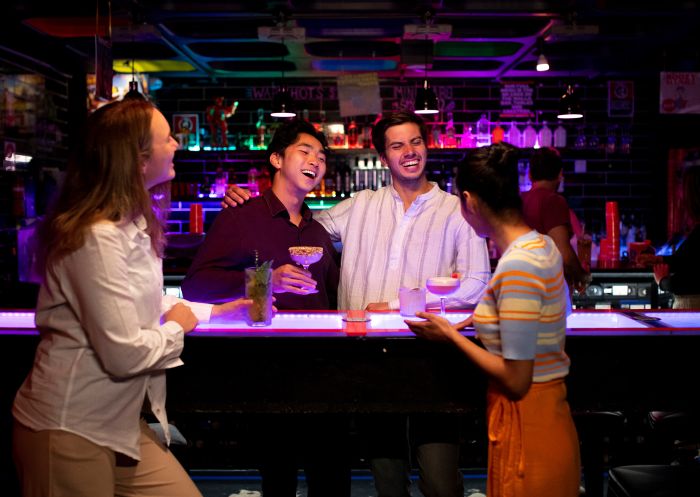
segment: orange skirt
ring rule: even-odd
[[[543,383],[534,383],[524,398],[518,401],[511,401],[491,385],[488,390],[487,401],[488,436],[489,437],[487,495],[491,497],[575,497],[579,496],[580,472],[580,457],[578,439],[566,397],[566,388],[564,379]]]

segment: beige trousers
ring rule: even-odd
[[[13,456],[17,469],[23,497],[202,497],[200,492],[174,456],[158,439],[142,419],[140,440],[141,460],[134,466],[116,466],[114,451],[95,444],[80,436],[60,430],[50,430],[34,431],[15,421],[13,431]]]

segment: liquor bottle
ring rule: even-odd
[[[539,147],[551,147],[553,140],[553,134],[551,128],[549,128],[546,121],[543,121],[543,125],[538,134]]]
[[[525,148],[534,148],[537,140],[537,133],[532,124],[528,119],[527,125],[523,133],[522,140],[522,146]]]
[[[466,129],[463,135],[462,140],[462,148],[474,148],[476,144],[475,136],[472,131],[472,126],[465,126]]]
[[[487,146],[491,144],[491,136],[489,130],[489,121],[485,114],[482,114],[476,125],[477,130],[476,139],[476,147],[480,147]]]
[[[492,131],[492,143],[494,144],[501,143],[504,139],[505,135],[505,131],[501,126],[499,122],[497,122],[496,125]]]
[[[358,148],[358,133],[359,131],[356,122],[353,120],[351,120],[348,126],[347,132],[348,148]]]
[[[515,122],[511,122],[508,133],[509,137],[509,143],[514,146],[518,147],[522,147],[522,135],[519,129],[516,125]]]
[[[561,122],[559,122],[557,127],[554,132],[554,139],[553,141],[554,147],[561,148],[566,147],[567,143],[567,133]]]

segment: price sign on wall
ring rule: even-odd
[[[531,117],[534,115],[532,110],[533,104],[533,88],[529,82],[508,82],[501,84],[501,97],[500,101],[501,111],[500,115],[502,118],[509,117]]]

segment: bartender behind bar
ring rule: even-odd
[[[311,124],[298,120],[284,122],[278,129],[268,147],[270,172],[273,177],[272,188],[237,209],[224,209],[217,215],[182,284],[183,294],[208,302],[217,302],[244,295],[244,270],[259,261],[273,261],[272,283],[278,309],[297,310],[325,310],[335,308],[339,274],[337,262],[338,255],[325,229],[315,221],[304,199],[322,180],[326,170],[327,143],[323,134],[317,132]],[[258,429],[262,439],[262,486],[265,497],[296,497],[297,466],[304,466],[310,496],[350,496],[350,471],[346,439],[349,432],[344,422],[306,416],[295,420],[288,417],[273,420]],[[322,259],[305,270],[291,263],[288,247],[301,245],[324,247]]]

